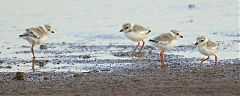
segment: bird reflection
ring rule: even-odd
[[[37,60],[36,58],[32,58],[32,69],[34,73],[35,71],[35,65],[37,65],[41,68],[42,68],[50,61],[48,60]]]

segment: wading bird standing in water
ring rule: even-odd
[[[31,50],[33,57],[34,58],[35,58],[34,47],[35,44],[40,44],[40,49],[44,49],[45,45],[44,46],[45,41],[48,37],[50,33],[54,33],[54,32],[53,28],[49,25],[46,25],[42,26],[34,27],[26,29],[26,32],[19,36],[20,38],[24,38],[26,40],[31,44],[32,44]]]

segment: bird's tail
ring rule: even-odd
[[[158,41],[156,40],[149,39],[151,40],[148,41],[158,43]]]
[[[24,34],[25,35],[19,35],[20,38],[28,36]]]

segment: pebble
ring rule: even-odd
[[[45,80],[49,80],[51,78],[48,76],[44,76],[43,80],[44,79]]]
[[[28,73],[20,72],[16,72],[16,76],[12,79],[21,80],[26,80],[28,75],[26,74]]]

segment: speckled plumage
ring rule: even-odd
[[[181,36],[179,32],[176,32],[180,35],[177,35],[173,32],[172,31],[169,33],[164,33],[150,40],[150,43],[155,46],[159,48],[160,48],[160,50],[166,51],[170,50],[176,46],[176,43],[179,37]],[[151,42],[151,41],[155,41],[156,42]]]
[[[161,41],[169,41],[176,40],[176,39],[175,35],[174,37],[172,33],[164,33],[166,34],[162,34],[154,38],[154,40]]]
[[[41,26],[29,28],[26,29],[26,32],[19,36],[22,38],[26,39],[29,43],[33,44],[37,44],[41,43],[39,44],[44,44],[44,42],[48,37],[49,34],[54,32],[51,26],[47,25],[43,25],[45,26]]]
[[[211,40],[208,38],[203,36],[198,36],[200,37],[197,37],[195,46],[196,45],[197,45],[198,51],[202,54],[207,56],[211,55],[215,55],[217,51],[218,47],[218,43],[216,43],[216,42]]]
[[[183,37],[180,33],[179,31],[175,30],[171,30],[170,33],[165,33],[158,36],[154,38],[149,40],[150,43],[154,46],[160,49],[161,50],[160,53],[160,67],[166,66],[164,64],[164,51],[166,51],[170,50],[176,46],[177,41],[179,38],[183,38]]]
[[[42,26],[34,27],[26,29],[26,32],[19,36],[19,37],[24,39],[26,40],[31,44],[32,44],[31,50],[34,58],[35,58],[34,51],[34,45],[36,44],[40,44],[42,46],[45,46],[44,43],[50,33],[54,33],[54,32],[51,26],[49,25],[46,25]],[[41,48],[43,47],[39,47]]]
[[[131,30],[135,32],[137,32],[141,34],[148,34],[150,30],[149,29],[137,24],[135,24],[133,25]]]
[[[217,42],[213,41],[206,37],[202,36],[198,36],[196,39],[196,41],[195,45],[196,45],[199,52],[204,55],[209,56],[205,59],[202,59],[200,63],[203,64],[204,62],[205,61],[209,59],[211,55],[214,55],[215,57],[215,64],[217,64],[217,57],[216,52],[217,54],[219,44]]]
[[[146,38],[147,38],[148,34],[151,32],[150,29],[147,28],[141,25],[130,23],[126,23],[124,24],[123,24],[121,29],[120,32],[124,32],[125,36],[129,39],[135,42],[138,42],[138,44],[136,48],[135,48],[133,52],[135,52],[135,51],[138,47],[141,41],[143,43],[141,48],[139,52],[141,51],[145,43],[143,40]]]

